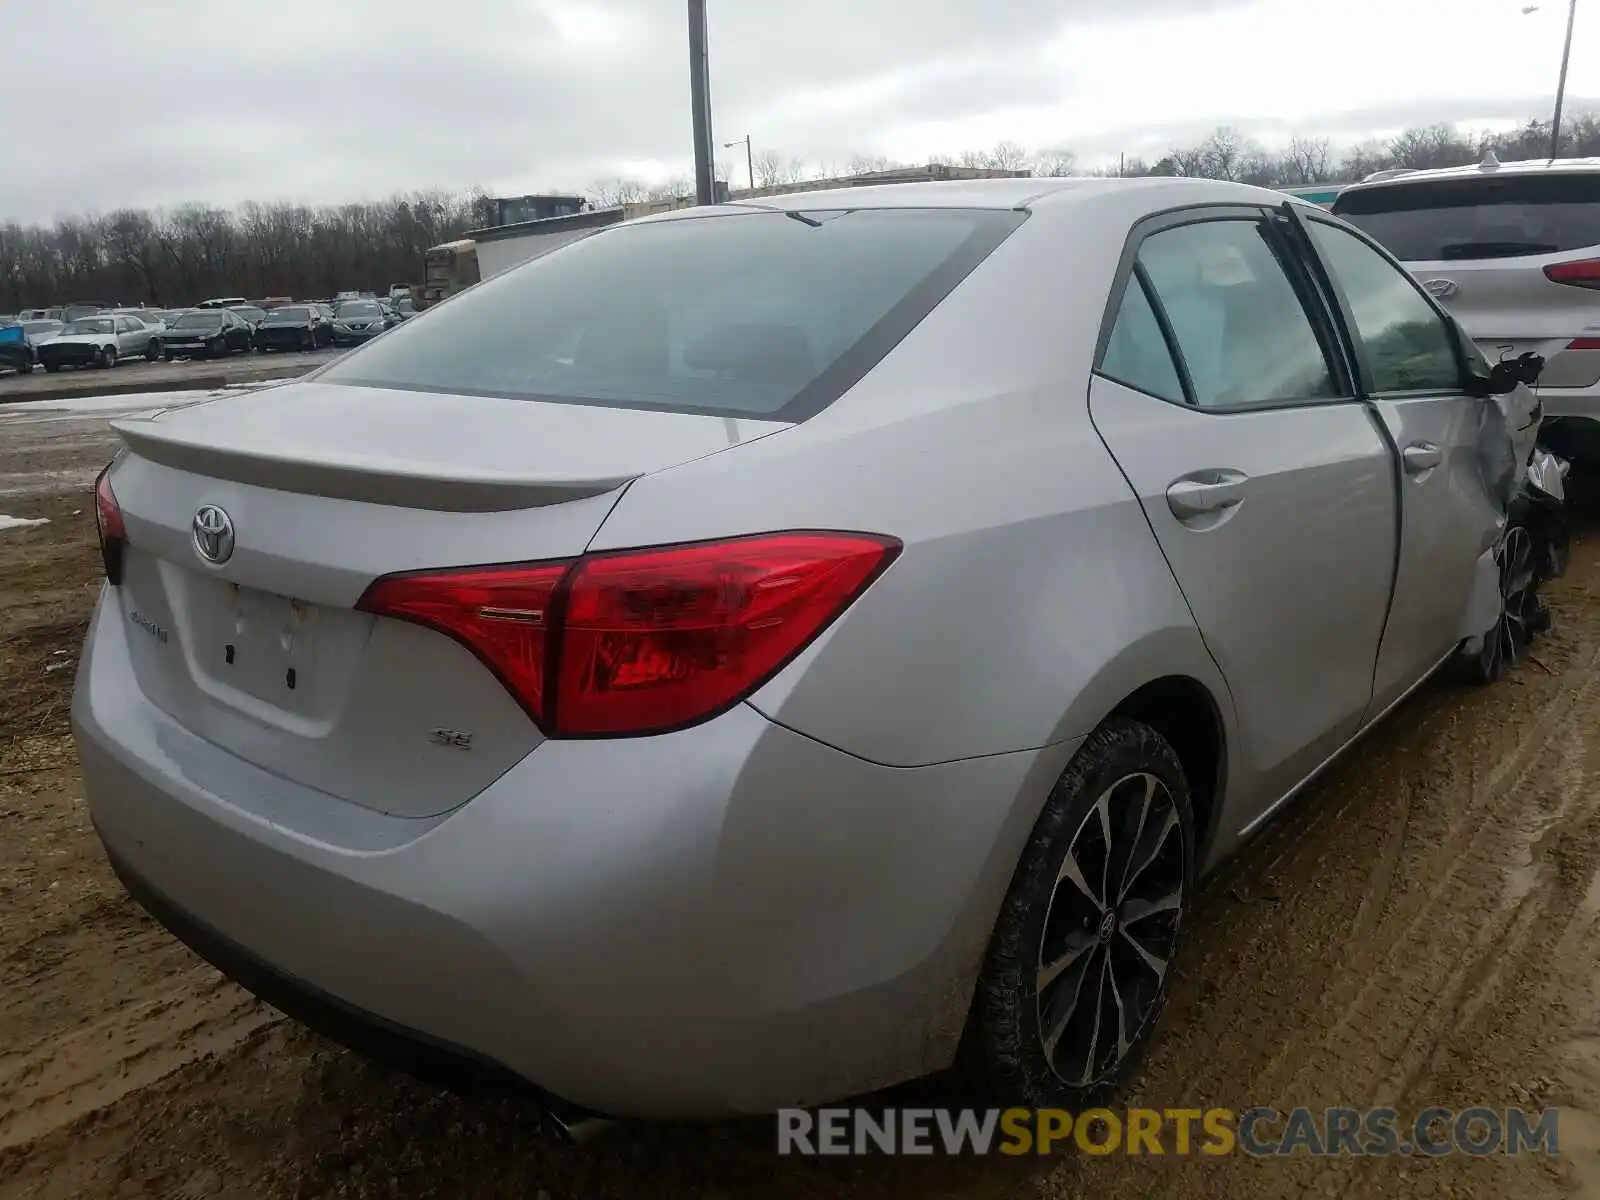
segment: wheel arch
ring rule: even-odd
[[[1172,746],[1182,764],[1190,789],[1195,832],[1196,865],[1204,863],[1226,791],[1229,743],[1222,709],[1212,691],[1196,678],[1186,675],[1167,675],[1149,681],[1125,697],[1106,716],[1135,720],[1154,728]]]

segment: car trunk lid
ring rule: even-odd
[[[580,555],[630,479],[782,429],[779,423],[303,383],[223,398],[145,418],[114,422],[128,449],[109,477],[129,533],[122,583],[112,594],[122,613],[138,685],[152,703],[192,732],[265,769],[350,802],[402,816],[431,816],[462,804],[537,746],[542,736],[518,704],[470,651],[439,633],[356,610],[358,599],[376,577],[415,569],[568,558]]]

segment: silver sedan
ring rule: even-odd
[[[1011,180],[818,192],[683,211],[614,226],[456,296],[297,383],[117,423],[125,448],[96,486],[106,581],[80,669],[73,713],[93,821],[128,888],[176,933],[280,1007],[372,1049],[421,1049],[434,1066],[496,1067],[540,1086],[560,1111],[707,1117],[830,1100],[962,1063],[989,1101],[1077,1107],[1116,1085],[1155,1026],[1197,882],[1375,721],[1503,617],[1493,545],[1533,428],[1528,390],[1495,382],[1469,340],[1384,250],[1325,211],[1270,191],[1206,180]]]

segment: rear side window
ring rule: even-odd
[[[1281,262],[1269,228],[1260,220],[1229,219],[1194,223],[1160,231],[1143,240],[1138,258],[1172,329],[1193,387],[1193,402],[1199,407],[1226,408],[1332,399],[1339,396],[1324,348]]]
[[[1402,261],[1458,261],[1559,253],[1600,246],[1600,173],[1541,172],[1392,184],[1342,193],[1331,210],[1368,234]]]
[[[1183,385],[1139,274],[1130,276],[1101,364],[1101,373],[1124,384],[1174,403],[1184,403]]]
[[[803,419],[830,403],[875,364],[1026,217],[1011,210],[866,209],[709,215],[611,228],[551,252],[480,285],[340,361],[318,377],[325,382],[789,420]]]

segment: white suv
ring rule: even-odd
[[[1490,153],[1478,166],[1380,173],[1341,191],[1331,209],[1385,245],[1455,316],[1491,362],[1532,350],[1547,358],[1538,389],[1553,450],[1589,458],[1600,456],[1600,158],[1497,162]]]

